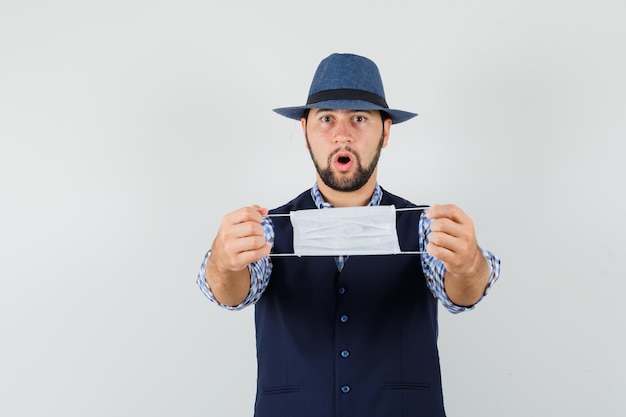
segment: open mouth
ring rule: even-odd
[[[355,159],[353,155],[347,152],[341,152],[336,155],[334,159],[334,166],[341,172],[345,172],[349,171],[354,163]]]
[[[337,157],[337,162],[342,165],[344,165],[349,164],[351,160],[350,156],[344,155]]]

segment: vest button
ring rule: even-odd
[[[345,294],[346,290],[345,287],[340,287],[338,291],[341,295]]]
[[[345,385],[341,387],[341,391],[346,394],[350,392],[350,386],[346,385]]]
[[[351,353],[347,350],[343,350],[341,353],[341,355],[343,358],[347,358],[350,354]]]
[[[348,320],[349,319],[347,315],[343,315],[340,317],[340,321],[343,323],[346,323]]]

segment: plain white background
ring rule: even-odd
[[[379,182],[386,188],[417,203],[456,203],[474,218],[479,242],[502,257],[502,278],[477,310],[455,317],[441,310],[439,339],[448,416],[625,416],[624,276],[626,109],[626,7],[622,1],[401,1],[237,2],[117,0],[105,1],[0,1],[0,416],[251,416],[256,376],[252,309],[229,313],[207,302],[195,284],[196,275],[224,214],[244,205],[278,206],[313,184],[314,176],[298,123],[274,114],[271,108],[304,104],[315,66],[332,51],[363,54],[378,62],[390,106],[420,113],[418,118],[392,128],[390,144],[381,157]]]

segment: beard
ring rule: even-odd
[[[313,154],[308,139],[308,135],[306,138],[310,155],[317,171],[324,184],[335,191],[346,192],[356,191],[365,185],[371,177],[377,166],[381,153],[384,141],[382,134],[377,147],[376,153],[368,166],[363,167],[360,156],[352,150],[349,146],[345,146],[338,148],[329,155],[326,167],[321,167]],[[347,175],[343,176],[339,175],[332,170],[332,159],[340,151],[346,151],[352,153],[355,159],[355,165],[356,171],[350,176]]]

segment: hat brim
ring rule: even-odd
[[[386,108],[370,102],[362,100],[328,100],[301,106],[277,108],[272,110],[281,115],[295,120],[299,120],[306,114],[307,110],[314,108],[333,109],[360,110],[377,110],[386,113],[392,119],[392,123],[396,124],[401,123],[417,116],[417,114],[401,110]]]

